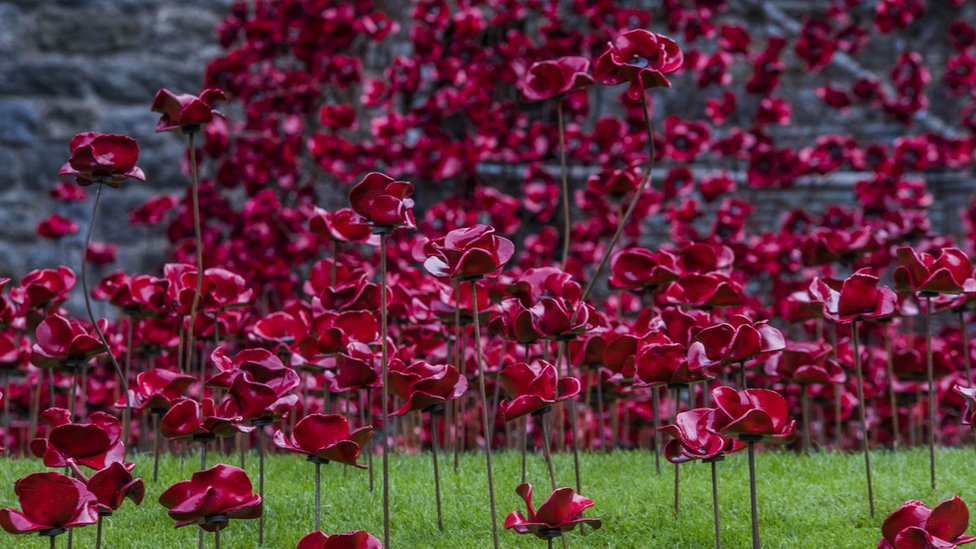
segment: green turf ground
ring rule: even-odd
[[[819,453],[808,457],[782,452],[760,452],[757,457],[763,547],[774,548],[876,548],[881,520],[905,499],[919,499],[931,505],[955,493],[976,505],[976,449],[944,449],[939,452],[939,484],[936,492],[929,489],[927,451],[872,452],[878,515],[872,520],[866,506],[862,454]],[[604,519],[604,528],[581,535],[577,531],[569,536],[569,547],[664,548],[705,548],[713,546],[710,470],[707,464],[689,464],[681,466],[681,514],[676,518],[672,512],[673,468],[662,460],[662,473],[655,475],[653,457],[647,453],[583,454],[583,493],[597,503],[586,515]],[[441,463],[445,531],[437,532],[430,455],[397,455],[390,458],[394,546],[402,549],[491,547],[487,492],[483,455],[461,456],[460,473],[455,473],[448,457]],[[147,497],[139,508],[127,501],[119,512],[108,519],[103,548],[147,548],[196,547],[196,527],[177,530],[156,498],[170,483],[190,477],[200,458],[189,455],[182,465],[178,456],[162,460],[159,483],[151,483],[151,456],[140,455],[136,472],[147,480]],[[268,457],[266,484],[266,548],[294,547],[299,539],[314,528],[314,466],[295,456],[277,455]],[[323,531],[336,532],[365,529],[382,539],[382,496],[377,459],[376,490],[368,492],[368,472],[331,465],[323,466]],[[749,547],[750,532],[747,458],[744,452],[718,464],[724,548]],[[500,529],[507,513],[524,506],[513,490],[519,482],[519,455],[505,452],[494,456]],[[44,469],[38,460],[0,459],[0,506],[16,505],[12,484],[18,477]],[[256,548],[257,520],[233,522],[221,535],[223,548]],[[540,505],[548,484],[542,457],[530,455],[529,481],[538,487],[536,505]],[[33,535],[12,536],[0,531],[0,547],[47,547],[46,540]],[[501,546],[545,548],[545,542],[501,529]],[[566,487],[573,483],[572,456],[556,455],[557,476]],[[76,531],[74,548],[94,547],[95,526]],[[251,454],[246,465],[257,487],[257,461]],[[237,458],[210,454],[210,465],[220,461],[236,465]],[[66,536],[60,536],[58,547],[65,547]],[[204,547],[213,546],[211,536]]]

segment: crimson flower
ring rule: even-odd
[[[693,383],[713,378],[702,369],[692,370],[689,366],[685,346],[671,341],[665,334],[655,331],[642,338],[636,357],[634,381],[635,386],[656,386]]]
[[[403,181],[397,181],[386,175],[378,172],[370,172],[350,191],[350,201],[352,209],[377,228],[391,228],[404,227],[412,230],[416,225],[412,209],[415,202],[409,197],[413,194],[414,187],[411,183]]]
[[[728,322],[712,326],[698,332],[688,349],[688,361],[691,369],[696,370],[716,365],[742,362],[757,355],[782,350],[785,346],[785,340],[781,332],[764,321],[754,322],[742,315],[734,315]]]
[[[229,519],[254,519],[261,516],[263,509],[261,496],[254,493],[252,485],[245,471],[239,468],[223,464],[219,464],[211,468],[193,473],[191,480],[177,482],[160,495],[159,502],[169,510],[169,516],[176,521],[175,528],[196,524],[203,529],[211,532],[223,529],[227,526]]]
[[[677,263],[677,258],[670,252],[664,250],[653,252],[644,248],[629,248],[616,254],[611,261],[611,275],[609,282],[613,287],[632,289],[648,289],[653,291],[678,278],[680,273]]]
[[[124,461],[125,451],[121,435],[121,422],[115,416],[102,412],[92,412],[89,416],[89,421],[84,423],[73,423],[70,419],[70,412],[62,408],[48,408],[40,416],[52,427],[46,438],[35,438],[29,445],[34,456],[41,457],[46,467],[66,467],[72,462],[95,469],[102,469],[114,462]]]
[[[351,432],[349,424],[345,417],[335,414],[310,414],[298,421],[291,434],[287,435],[281,430],[276,431],[273,438],[274,443],[277,447],[294,452],[305,454],[310,457],[327,462],[332,461],[360,468],[367,468],[356,461],[361,451],[373,436],[372,426],[365,426]]]
[[[976,388],[972,388],[954,384],[953,389],[955,393],[961,396],[965,399],[966,407],[962,415],[961,422],[964,425],[976,425]]]
[[[894,291],[885,286],[878,287],[879,278],[871,274],[869,269],[865,268],[857,271],[841,283],[839,290],[819,278],[815,278],[808,289],[813,299],[822,303],[824,316],[835,322],[844,324],[858,320],[885,317],[896,313],[897,297]]]
[[[238,415],[224,415],[225,409],[223,405],[218,409],[211,398],[204,398],[202,404],[188,397],[175,402],[161,419],[160,432],[163,436],[172,439],[212,440],[216,437],[226,437],[238,432],[250,432],[253,427],[238,424],[244,419]]]
[[[344,208],[331,212],[316,207],[309,221],[309,230],[314,234],[331,238],[337,241],[348,242],[367,242],[371,235],[371,227],[364,218],[350,208]]]
[[[498,334],[507,339],[517,341],[521,343],[533,343],[544,338],[543,334],[536,329],[536,321],[533,309],[527,308],[518,298],[509,298],[502,301],[498,306],[489,324],[489,330],[493,333]]]
[[[581,517],[583,512],[595,504],[592,500],[576,494],[572,488],[559,488],[554,491],[536,511],[532,503],[532,484],[522,483],[516,489],[516,493],[525,501],[527,509],[527,518],[519,511],[513,511],[506,518],[504,526],[521,534],[532,534],[543,539],[551,539],[560,535],[560,533],[572,530],[579,524],[586,524],[596,530],[602,526],[601,519]]]
[[[128,178],[145,181],[145,173],[136,165],[139,155],[138,143],[129,136],[89,132],[76,134],[69,144],[71,154],[69,161],[62,166],[59,172],[60,176],[73,176],[79,185],[86,186],[96,183],[104,183],[117,189]]]
[[[316,531],[304,536],[297,545],[297,549],[382,549],[382,545],[380,541],[370,534],[364,531],[359,531],[337,534],[327,535],[320,531]]]
[[[772,355],[765,365],[765,373],[770,376],[777,376],[802,386],[814,384],[834,384],[843,383],[846,379],[846,375],[837,361],[828,358],[832,346],[826,343],[787,341],[782,352]]]
[[[113,462],[106,467],[95,472],[86,482],[87,489],[96,496],[98,509],[101,514],[110,513],[118,509],[127,497],[136,505],[140,505],[145,495],[145,484],[141,478],[134,478],[131,473],[131,468],[135,464],[124,464],[120,462]]]
[[[52,315],[42,320],[35,330],[35,338],[36,342],[33,347],[32,362],[37,366],[46,368],[55,367],[78,367],[83,365],[92,357],[105,352],[105,348],[97,337],[93,336],[79,321],[69,320],[59,315]]]
[[[937,258],[927,253],[920,253],[907,246],[901,246],[896,251],[900,265],[893,273],[895,288],[900,291],[916,291],[928,293],[959,293],[976,291],[976,282],[973,278],[973,267],[967,255],[957,248],[943,248]]]
[[[536,62],[530,67],[521,86],[522,93],[528,101],[540,101],[564,95],[573,91],[585,88],[593,83],[593,78],[588,74],[589,62],[586,58],[575,56],[566,56],[551,60]]]
[[[55,213],[48,218],[39,223],[37,229],[37,234],[44,238],[57,239],[68,235],[72,235],[77,233],[79,229],[78,224]]]
[[[783,443],[792,442],[795,437],[796,422],[789,419],[787,402],[784,397],[775,391],[763,389],[748,389],[737,391],[729,387],[715,387],[711,393],[713,402],[718,405],[708,417],[706,428],[713,433],[735,436],[745,440],[754,437],[766,442]]]
[[[61,305],[68,297],[76,282],[76,275],[68,267],[60,266],[56,270],[48,269],[42,269],[31,271],[20,280],[19,287],[11,290],[11,298],[16,294],[23,294],[23,300],[28,307],[40,309],[47,308],[51,310]]]
[[[594,63],[593,75],[596,80],[607,85],[614,85],[626,82],[631,82],[627,93],[630,99],[637,100],[645,90],[657,87],[670,87],[670,81],[664,76],[679,69],[683,62],[682,52],[674,41],[667,37],[641,29],[636,29],[625,32],[613,41]]]
[[[424,361],[417,361],[407,366],[395,368],[392,362],[388,376],[391,391],[405,402],[391,416],[399,416],[413,410],[424,411],[458,398],[468,389],[468,379],[460,374],[453,365],[434,365]]]
[[[198,96],[190,94],[175,94],[166,89],[162,89],[157,92],[152,104],[151,111],[162,114],[156,128],[157,133],[179,129],[185,133],[192,133],[213,120],[214,115],[221,115],[213,108],[216,104],[227,100],[226,95],[219,89],[206,89]]]
[[[707,429],[708,419],[713,412],[712,408],[695,408],[677,414],[674,424],[663,425],[659,431],[669,435],[673,438],[665,444],[664,455],[671,463],[682,463],[698,459],[707,460],[716,460],[719,456],[732,453],[742,449],[744,445],[734,438],[730,438],[712,432]]]
[[[470,227],[453,230],[443,237],[428,241],[424,246],[423,251],[428,256],[424,264],[427,271],[435,277],[468,280],[473,280],[496,272],[514,255],[514,244],[504,237],[495,236],[493,227],[479,224]]]
[[[969,520],[969,511],[964,501],[956,495],[943,501],[931,509],[922,502],[915,500],[906,501],[888,516],[881,526],[882,536],[877,549],[898,549],[927,548],[950,549],[962,545],[976,542],[976,537],[965,535]]]
[[[740,305],[742,298],[742,287],[727,275],[716,272],[686,274],[670,284],[664,292],[665,299],[668,303],[685,305],[702,308],[727,307]]]
[[[498,406],[506,421],[511,421],[525,415],[543,411],[558,402],[576,396],[580,391],[581,384],[577,378],[565,377],[557,380],[557,371],[553,365],[543,360],[535,360],[528,364],[524,363],[513,364],[500,371],[501,383],[512,400],[508,401],[503,400]]]
[[[69,528],[93,524],[98,521],[96,506],[97,499],[82,482],[57,472],[42,472],[31,474],[16,481],[14,489],[19,501],[22,511],[9,508],[0,509],[0,524],[8,533],[19,534],[40,531],[40,535],[56,535]]]

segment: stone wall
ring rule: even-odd
[[[166,242],[151,230],[127,225],[127,212],[160,192],[183,192],[188,183],[179,168],[182,152],[179,136],[153,132],[158,116],[148,110],[155,93],[162,86],[177,91],[199,92],[207,60],[218,54],[214,28],[228,10],[231,0],[0,0],[0,220],[0,276],[20,277],[31,268],[50,267],[61,262],[77,270],[91,202],[63,204],[47,198],[47,193],[59,179],[56,173],[68,157],[68,141],[77,133],[89,130],[130,134],[141,143],[140,165],[148,174],[148,181],[105,191],[94,239],[119,244],[118,264],[133,269],[155,269],[166,249]],[[55,211],[79,223],[80,233],[55,243],[36,236],[37,224]]]

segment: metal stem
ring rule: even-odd
[[[859,417],[862,434],[862,445],[865,462],[865,470],[868,493],[870,515],[874,518],[874,501],[871,468],[869,445],[869,435],[867,430],[866,415],[866,403],[864,395],[864,387],[859,345],[859,339],[857,322],[856,320],[851,325],[854,353],[857,387],[857,393],[859,404]]]
[[[930,461],[930,478],[932,491],[936,489],[936,468],[935,445],[936,432],[938,429],[936,415],[938,404],[934,381],[933,364],[932,333],[932,307],[931,296],[927,294],[926,301],[926,368],[928,387],[928,402],[929,430],[928,437]]]
[[[437,441],[436,418],[434,413],[430,411],[429,416],[431,435],[431,446],[435,485],[435,493],[437,516],[438,529],[443,531],[441,497],[439,471],[439,467],[437,449]]]
[[[748,457],[750,480],[751,514],[752,528],[752,543],[753,549],[760,549],[759,521],[758,512],[758,506],[756,488],[755,457],[755,442],[747,441],[748,451]]]
[[[569,192],[564,123],[564,119],[563,98],[557,99],[557,110],[560,156],[561,174],[561,182],[562,184],[561,193],[563,216],[562,268],[565,272],[567,266],[569,255],[569,246],[571,233],[570,214],[570,202],[571,198]]]
[[[480,336],[480,328],[476,282],[471,280],[472,312],[474,327],[475,349],[479,380],[479,388],[481,404],[482,427],[485,437],[485,453],[489,492],[493,542],[494,548],[498,549],[499,545],[492,465],[491,457],[492,449],[492,441],[489,437],[491,432],[488,423],[489,410],[486,395],[485,379]]]
[[[389,473],[389,443],[388,439],[389,425],[388,409],[389,405],[388,360],[387,337],[388,333],[387,290],[387,235],[384,231],[380,236],[380,280],[381,306],[380,310],[381,324],[381,380],[382,384],[381,399],[381,413],[382,425],[381,440],[383,452],[382,458],[383,480],[383,499],[384,547],[391,548],[390,533]]]
[[[321,461],[316,461],[315,464],[315,530],[320,531],[320,515],[321,477],[321,473],[320,469],[321,465]]]
[[[720,516],[718,498],[717,475],[717,461],[711,461],[712,494],[713,510],[713,520],[715,536],[715,545],[716,549],[720,549],[721,544],[720,541]]]

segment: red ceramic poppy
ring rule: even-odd
[[[334,377],[326,380],[330,387],[330,392],[337,393],[365,388],[381,387],[379,357],[368,345],[352,341],[346,348],[345,352],[339,354],[336,358],[337,369]]]
[[[670,82],[664,75],[674,72],[680,68],[683,62],[682,52],[674,41],[667,37],[642,29],[634,29],[621,34],[600,56],[594,64],[593,75],[596,80],[607,85],[614,85],[629,81],[628,97],[636,101],[644,90],[660,87],[670,87]]]
[[[350,208],[344,208],[331,212],[319,208],[315,208],[309,221],[309,230],[314,234],[331,238],[338,241],[362,243],[369,241],[371,234],[371,228],[366,219],[361,216]]]
[[[176,521],[175,528],[196,524],[203,529],[211,532],[223,529],[227,526],[229,519],[255,519],[262,515],[263,508],[261,496],[253,492],[252,484],[244,470],[229,465],[219,464],[211,468],[193,473],[191,480],[177,482],[160,495],[159,502],[169,510],[169,516]]]
[[[424,264],[427,271],[435,277],[465,280],[471,280],[496,273],[514,254],[514,245],[510,240],[495,235],[493,227],[481,224],[451,231],[443,237],[428,241],[424,246],[423,250],[427,258]]]
[[[392,361],[388,375],[390,390],[404,401],[403,405],[390,416],[399,416],[413,410],[423,411],[439,406],[464,394],[468,387],[468,380],[459,374],[456,368],[450,365],[436,365],[421,361],[414,362],[408,366],[404,366],[397,360],[400,366],[395,368]]]
[[[222,268],[209,268],[204,270],[204,276],[208,280],[210,289],[204,296],[203,307],[205,311],[215,314],[232,309],[246,307],[254,301],[254,290],[247,287],[245,279],[240,275]]]
[[[869,269],[861,269],[842,282],[839,291],[823,280],[816,277],[809,287],[810,297],[823,304],[823,316],[835,322],[844,324],[859,320],[891,316],[896,312],[897,296],[894,291],[885,286],[878,286],[879,278],[871,274]]]
[[[585,88],[593,83],[593,78],[588,74],[589,68],[589,62],[585,57],[565,56],[556,59],[532,63],[521,85],[521,89],[525,98],[529,101],[540,101],[564,95],[573,91]]]
[[[682,276],[668,286],[664,293],[665,300],[669,303],[704,308],[729,307],[740,305],[742,298],[742,289],[740,284],[724,274],[718,273],[706,273],[704,274],[689,274]]]
[[[713,401],[717,406],[709,416],[706,425],[707,429],[714,433],[738,437],[745,440],[753,438],[766,442],[779,443],[789,443],[795,439],[796,422],[789,419],[787,402],[783,396],[774,391],[762,389],[747,389],[740,391],[727,387],[716,387],[711,393]]]
[[[258,424],[276,421],[298,404],[298,395],[292,392],[299,383],[298,377],[292,369],[287,370],[293,375],[294,383],[281,383],[276,381],[269,384],[253,381],[246,375],[238,376],[231,385],[227,395],[227,399],[221,404],[219,412],[223,416],[238,417],[242,420]]]
[[[31,308],[52,310],[61,305],[69,296],[76,282],[76,276],[72,270],[60,265],[56,270],[48,269],[43,269],[31,271],[20,280],[18,288],[11,289],[11,298],[18,294],[22,294],[23,299],[16,299]]]
[[[297,545],[297,549],[382,549],[382,544],[377,538],[364,531],[359,531],[337,534],[327,535],[320,531],[316,531],[304,536]]]
[[[506,421],[511,421],[527,414],[539,412],[552,406],[557,402],[576,396],[580,390],[580,382],[574,377],[564,377],[557,380],[557,373],[555,367],[546,361],[536,360],[528,364],[524,363],[513,364],[500,371],[501,383],[511,398],[510,401],[503,400],[498,406]]]
[[[55,213],[38,224],[37,230],[37,234],[44,238],[57,239],[68,235],[72,235],[77,233],[79,229],[78,225],[69,219],[63,217]]]
[[[173,439],[211,440],[216,437],[223,437],[230,436],[238,432],[252,432],[253,427],[239,424],[244,420],[239,416],[224,415],[224,406],[217,408],[212,398],[204,398],[202,404],[193,399],[183,398],[175,403],[162,418],[160,424],[160,433],[164,436]]]
[[[55,367],[78,367],[83,365],[92,357],[105,352],[105,348],[97,337],[90,334],[88,330],[78,321],[69,320],[59,315],[51,315],[43,320],[36,328],[32,360],[35,365],[46,368]]]
[[[410,197],[415,189],[411,183],[403,181],[397,181],[386,175],[378,172],[370,172],[350,192],[350,201],[352,209],[377,228],[389,228],[404,227],[412,230],[416,225],[412,210],[414,203]]]
[[[218,374],[207,380],[207,385],[229,389],[241,376],[249,381],[256,382],[267,386],[280,396],[297,388],[300,383],[298,375],[290,368],[284,365],[278,356],[265,349],[255,348],[243,349],[232,357],[228,356],[223,347],[218,347],[211,355],[211,359],[220,370]]]
[[[595,518],[586,518],[582,516],[583,512],[595,504],[592,500],[576,494],[572,488],[561,488],[554,490],[537,511],[532,504],[532,485],[524,482],[516,488],[516,492],[525,502],[528,516],[524,516],[520,511],[513,511],[506,518],[504,526],[521,534],[532,534],[544,539],[551,539],[575,528],[580,524],[585,524],[594,529],[602,527],[602,520]]]
[[[710,408],[697,408],[678,413],[675,419],[675,423],[663,426],[658,430],[672,437],[665,445],[664,452],[666,459],[673,463],[682,463],[698,459],[707,460],[716,458],[721,455],[733,453],[744,448],[743,444],[734,438],[730,438],[711,432],[706,428],[709,417],[714,411]]]
[[[897,255],[900,265],[894,272],[893,277],[896,289],[929,293],[959,293],[976,291],[976,282],[973,278],[973,266],[966,254],[957,248],[942,248],[937,258],[927,253],[920,253],[907,246],[897,248]]]
[[[889,515],[884,521],[881,528],[882,538],[879,542],[878,549],[899,549],[926,548],[951,549],[960,545],[976,542],[976,537],[964,535],[970,521],[968,507],[961,498],[955,496],[943,501],[931,509],[922,502],[915,500],[907,501]]]
[[[145,495],[145,484],[141,478],[134,478],[131,473],[131,468],[134,464],[125,465],[119,462],[113,462],[106,467],[95,472],[86,482],[87,488],[96,496],[98,509],[100,513],[112,512],[120,508],[126,497],[135,504],[140,505]]]
[[[290,435],[286,435],[283,431],[276,431],[273,439],[276,446],[286,450],[307,455],[325,461],[331,461],[361,468],[367,468],[356,461],[362,450],[373,436],[372,426],[365,426],[351,432],[348,421],[341,415],[309,414],[299,421]]]
[[[77,423],[70,422],[70,412],[62,408],[48,408],[40,416],[52,427],[46,438],[35,438],[30,444],[30,449],[35,456],[43,458],[44,464],[49,467],[64,467],[74,463],[96,469],[103,469],[110,463],[124,461],[125,451],[121,435],[121,424],[118,418],[103,412],[92,412],[89,417],[89,422]]]
[[[47,531],[55,533],[71,528],[93,524],[98,521],[96,496],[89,491],[82,482],[56,472],[42,472],[31,474],[16,481],[14,491],[18,498],[22,511],[9,508],[0,509],[0,525],[9,533],[20,534],[38,531],[43,535]]]
[[[692,370],[689,366],[685,346],[673,342],[665,335],[656,331],[652,331],[641,339],[636,357],[634,382],[634,386],[646,386],[657,387],[666,385],[687,384],[715,378],[702,369]]]
[[[147,408],[152,411],[159,413],[169,409],[173,403],[182,397],[187,388],[197,380],[192,376],[162,368],[156,368],[138,374],[133,388],[129,390],[132,407],[141,410]],[[126,405],[124,397],[115,403],[117,407]]]
[[[79,185],[86,186],[95,183],[102,183],[118,188],[127,179],[145,180],[145,173],[136,165],[139,155],[138,143],[128,136],[87,132],[76,135],[69,144],[71,155],[69,161],[62,166],[59,172],[60,176],[73,176]]]
[[[781,332],[764,321],[754,322],[743,315],[734,315],[728,322],[709,327],[697,333],[688,350],[688,361],[691,369],[696,370],[712,366],[746,361],[756,355],[782,350],[785,346],[785,340]]]
[[[543,334],[536,329],[537,321],[533,315],[533,309],[526,308],[518,298],[509,298],[501,302],[489,323],[489,328],[492,333],[498,334],[507,339],[517,341],[521,343],[533,343],[544,338]]]
[[[227,100],[226,94],[217,89],[206,89],[198,96],[190,94],[175,94],[166,89],[160,89],[153,100],[151,110],[162,115],[156,127],[157,132],[179,129],[185,133],[193,132],[212,121],[215,115],[221,114],[213,108],[216,104]]]
[[[953,385],[953,391],[965,399],[966,406],[960,421],[963,425],[967,425],[971,426],[976,425],[976,388],[972,388],[959,385]]]
[[[823,343],[787,341],[784,350],[780,353],[772,355],[765,365],[765,373],[772,377],[779,377],[802,386],[814,384],[833,384],[844,383],[846,376],[838,361],[827,359],[832,348],[829,344]]]
[[[629,248],[616,254],[611,261],[611,275],[609,282],[613,287],[631,289],[648,289],[653,291],[678,278],[680,272],[677,263],[677,258],[671,253],[665,250],[653,252],[644,248]]]

